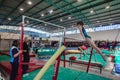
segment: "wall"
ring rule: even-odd
[[[4,33],[0,33],[1,37],[1,39],[20,39],[20,36],[22,35],[13,33],[2,32]],[[26,35],[24,36],[28,37],[30,36]]]
[[[7,40],[3,39],[5,40],[1,39],[0,42],[0,50],[9,50],[12,44],[13,40],[12,40],[8,39],[10,40],[6,39]]]
[[[116,30],[114,30],[104,31],[95,32],[91,32],[87,33],[92,37],[93,40],[107,40],[114,41],[116,37],[116,36],[118,33],[118,32],[120,29]],[[81,35],[79,34],[81,33],[78,34],[66,35],[73,38],[82,39]],[[120,41],[120,31],[119,33],[119,37],[118,35],[117,41]]]
[[[13,41],[13,40],[17,39],[21,39],[20,38],[21,35],[19,34],[9,33],[3,32],[5,33],[0,33],[0,50],[9,50]],[[25,37],[30,37],[27,35],[25,35]]]

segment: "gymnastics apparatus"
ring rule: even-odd
[[[21,33],[20,48],[21,51],[23,48],[23,43],[24,33],[25,19],[33,20],[39,22],[40,23],[44,23],[50,25],[55,26],[62,29],[63,31],[64,29],[62,38],[59,43],[59,48],[56,52],[48,61],[36,76],[34,79],[35,80],[40,80],[46,71],[50,66],[51,64],[52,66],[54,62],[54,73],[52,79],[53,80],[57,80],[58,73],[60,62],[61,53],[64,52],[63,55],[64,59],[63,62],[64,62],[63,66],[66,67],[66,61],[65,57],[68,52],[69,54],[72,53],[76,53],[80,54],[81,52],[82,51],[74,50],[68,50],[64,51],[66,47],[65,48],[66,44],[66,39],[70,37],[66,37],[66,33],[65,35],[66,30],[65,27],[54,24],[47,22],[46,22],[42,20],[37,19],[30,17],[26,16],[22,16],[22,20]],[[30,64],[28,63],[22,63],[22,54],[20,54],[20,58],[19,71],[18,79],[21,80],[22,78],[22,64]],[[86,72],[90,71],[89,70],[90,65],[91,61],[92,54],[93,48],[91,51],[89,60]],[[61,45],[64,44],[64,46]],[[70,39],[72,39],[71,37]]]

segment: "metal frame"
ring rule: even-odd
[[[25,19],[25,18],[29,18],[29,19],[33,20],[44,23],[55,26],[59,28],[61,28],[65,30],[65,27],[57,25],[52,23],[46,22],[42,20],[36,19],[31,17],[25,16],[23,14],[22,19],[21,33],[20,46],[20,50],[23,50],[23,43],[24,33]],[[53,80],[57,80],[57,76],[59,68],[60,60],[60,55],[56,60],[54,73],[53,78]],[[19,72],[18,79],[21,80],[22,78],[22,53],[20,53],[20,59],[19,68]]]
[[[22,16],[22,21],[21,30],[21,34],[20,45],[20,49],[22,52],[23,48],[23,44],[24,32],[24,22],[25,18],[26,17]],[[18,72],[19,76],[18,74],[18,80],[21,80],[22,78],[22,53],[20,53],[20,57],[19,68],[19,74]]]
[[[23,16],[26,18],[40,22],[45,23],[50,25],[55,26],[59,28],[64,29],[65,27],[51,23],[41,20],[30,17],[26,16]]]

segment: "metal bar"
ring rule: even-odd
[[[59,68],[60,62],[60,58],[61,54],[56,60],[54,70],[54,74],[52,78],[52,80],[57,80]]]
[[[27,18],[32,20],[36,20],[36,21],[48,24],[54,26],[64,29],[65,27],[58,25],[52,23],[46,22],[42,20],[36,19],[31,17],[25,16]]]
[[[22,16],[22,20],[21,33],[20,46],[20,50],[23,50],[23,44],[24,32],[24,22],[25,18],[26,17]],[[19,72],[18,79],[21,80],[22,80],[22,53],[20,53],[20,57],[19,68]]]
[[[81,40],[80,39],[69,37],[66,36],[63,38],[68,39],[77,40]]]
[[[66,51],[65,50],[63,55],[64,57],[64,61],[63,59],[64,63],[63,66],[66,67]],[[64,46],[66,46],[66,38],[65,40],[66,33],[66,29],[64,29]]]
[[[88,73],[91,62],[93,52],[93,48],[92,47],[91,51],[89,60],[86,72]]]

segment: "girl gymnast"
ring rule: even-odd
[[[84,39],[85,39],[87,43],[99,53],[102,57],[105,62],[106,60],[106,59],[102,52],[100,50],[94,43],[91,38],[92,37],[88,35],[84,27],[83,28],[84,23],[82,21],[78,21],[80,22],[77,22],[77,26],[83,38]]]

